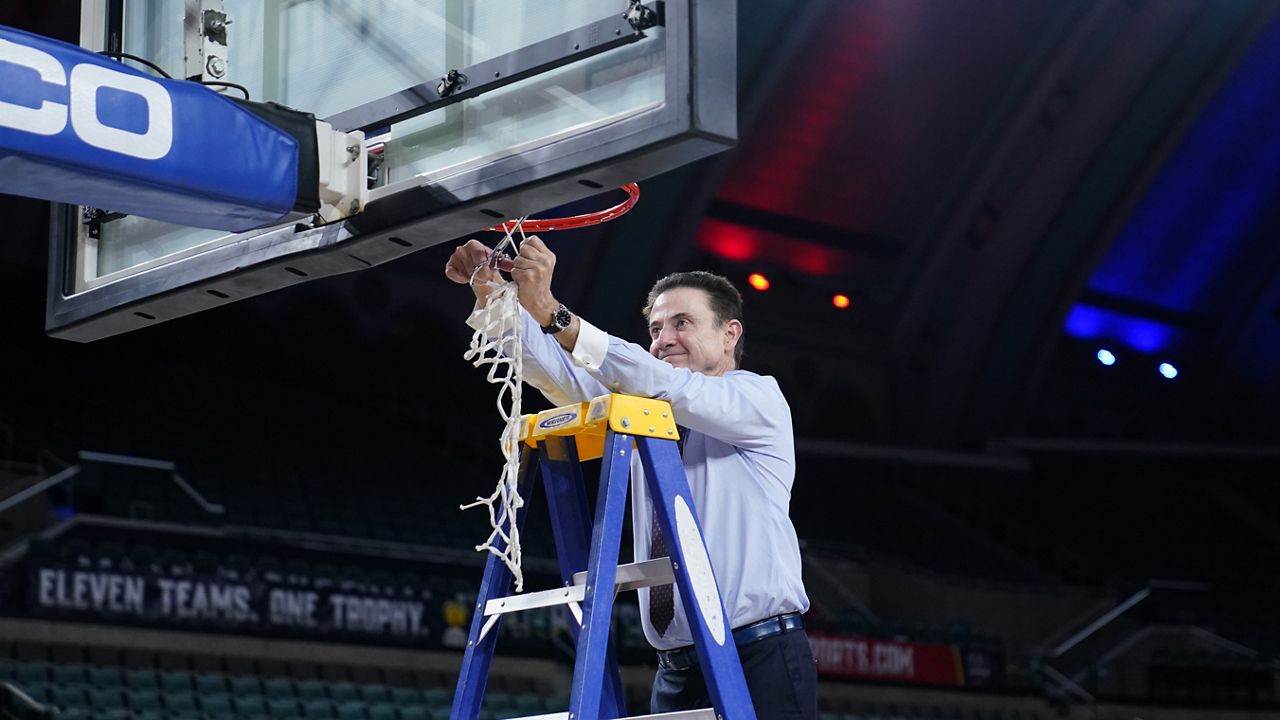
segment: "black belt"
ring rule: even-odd
[[[733,630],[732,635],[736,646],[740,648],[770,637],[804,629],[801,613],[794,612],[768,618]],[[697,664],[698,660],[695,646],[686,646],[669,650],[657,650],[658,663],[663,669],[686,670]]]

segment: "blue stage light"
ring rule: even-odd
[[[1096,356],[1099,362],[1105,366],[1110,366],[1115,364],[1116,358],[1114,354],[1105,348],[1098,350]]]
[[[1178,369],[1168,362],[1163,362],[1159,365],[1158,369],[1161,375],[1167,379],[1172,380],[1178,376]]]

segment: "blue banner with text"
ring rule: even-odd
[[[299,142],[294,137],[205,86],[192,82],[156,77],[71,44],[0,26],[0,192],[88,206],[191,226],[240,231],[277,221],[293,209],[298,192]]]

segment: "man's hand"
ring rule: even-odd
[[[553,296],[550,288],[557,256],[536,236],[530,236],[521,245],[519,254],[514,261],[511,275],[518,288],[518,297],[521,304],[540,325],[548,325],[560,303]]]
[[[448,279],[460,284],[470,284],[478,299],[483,301],[491,291],[491,283],[501,283],[502,279],[498,270],[510,271],[514,265],[509,259],[503,258],[499,260],[498,269],[487,266],[492,250],[479,241],[471,238],[467,243],[456,248],[446,265],[445,274]],[[470,282],[474,271],[474,282]]]

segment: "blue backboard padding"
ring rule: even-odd
[[[291,211],[297,198],[298,142],[290,135],[199,83],[153,77],[77,46],[0,26],[0,192],[101,208],[189,226],[238,231],[273,223]],[[172,118],[171,143],[151,143],[150,150],[168,147],[159,157],[136,157],[111,147],[112,140],[94,142],[92,129],[85,133],[85,118],[103,134],[127,141],[150,132],[153,118],[161,128]],[[168,98],[171,110],[128,89],[74,82],[76,66],[94,66],[145,80],[141,86]],[[38,134],[20,116],[25,108],[44,107],[44,119],[66,117],[65,125],[55,134]],[[53,80],[28,65],[32,63],[42,65]],[[60,75],[47,58],[52,57],[61,68]],[[5,61],[17,54],[22,61]]]

